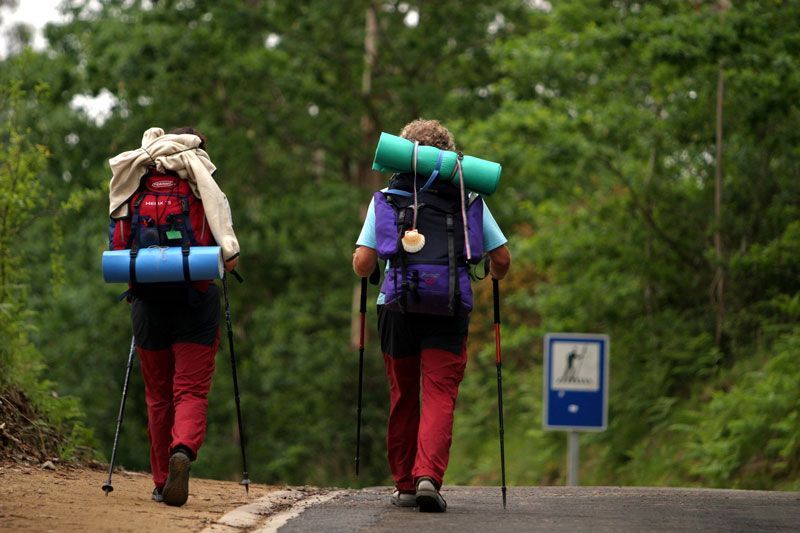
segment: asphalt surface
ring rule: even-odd
[[[334,531],[440,531],[444,532],[579,531],[603,532],[634,531],[682,531],[771,532],[800,531],[800,492],[735,491],[731,490],[613,487],[509,487],[507,509],[503,509],[500,489],[496,487],[447,487],[441,492],[448,504],[448,512],[441,514],[420,513],[416,509],[393,507],[390,502],[391,488],[380,487],[349,491],[325,502],[308,507],[279,528],[279,532]]]

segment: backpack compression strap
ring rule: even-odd
[[[189,219],[190,213],[189,201],[187,196],[183,196],[181,199],[183,216],[182,214],[181,222],[184,230],[182,233],[182,257],[184,280],[187,283],[191,281],[190,269],[189,268],[189,258],[191,242],[189,232],[191,227],[191,223],[187,223],[187,219]]]
[[[128,240],[128,248],[132,248],[134,243],[138,239],[140,215],[140,207],[145,195],[141,191],[133,205],[133,212],[131,216],[130,232]]]
[[[449,299],[448,308],[451,315],[457,315],[456,298],[460,299],[460,288],[457,287],[458,275],[455,256],[454,219],[452,214],[447,214],[446,219],[448,242]]]
[[[136,284],[136,260],[138,253],[138,244],[134,243],[130,250],[129,255],[130,259],[129,268],[129,277],[131,284]]]
[[[189,268],[189,262],[190,246],[185,241],[182,245],[182,257],[183,269],[184,281],[188,282],[192,281]]]
[[[132,286],[136,284],[136,260],[138,253],[139,244],[138,240],[139,232],[140,207],[145,195],[141,192],[134,204],[133,213],[131,219],[129,242],[130,253],[129,278]]]
[[[405,313],[407,309],[407,297],[409,289],[409,283],[407,277],[407,254],[401,242],[405,229],[407,225],[406,220],[409,209],[407,208],[402,208],[398,214],[398,250],[397,254],[401,268],[401,283],[400,298],[401,312]]]

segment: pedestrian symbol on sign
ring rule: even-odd
[[[600,352],[599,345],[586,343],[576,344],[563,342],[555,344],[553,348],[552,360],[551,389],[556,390],[589,391],[597,391],[600,385],[599,380],[600,375],[599,370]]]
[[[580,376],[580,364],[584,361],[586,354],[586,347],[579,353],[578,348],[576,347],[567,355],[567,367],[558,382],[562,384],[577,383],[586,383],[590,379]]]

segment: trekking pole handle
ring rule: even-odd
[[[361,279],[359,321],[360,320],[359,349],[361,350],[363,358],[363,351],[365,343],[365,321],[366,311],[367,289],[368,277],[362,277]]]
[[[366,311],[367,289],[368,277],[362,277],[361,280],[360,304],[360,313],[365,315]]]
[[[500,324],[500,311],[499,284],[499,280],[495,278],[492,278],[493,290],[494,319],[495,324]]]
[[[492,278],[493,288],[494,318],[494,323],[496,346],[496,362],[498,366],[498,373],[500,368],[501,360],[500,335],[500,325],[499,282],[496,278]]]
[[[232,269],[230,272],[236,279],[240,284],[244,282],[244,280],[242,276],[240,275],[236,269]]]

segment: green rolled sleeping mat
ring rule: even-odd
[[[404,173],[413,171],[412,165],[414,146],[413,142],[403,138],[383,132],[380,137],[377,147],[372,168],[380,172],[393,172]],[[500,164],[471,156],[464,156],[461,163],[465,188],[484,195],[491,195],[496,191],[499,181],[502,168]],[[438,179],[458,185],[459,179],[456,170],[456,163],[458,156],[455,152],[441,150],[435,147],[419,145],[418,149],[417,166],[417,172],[420,177],[426,178],[432,174],[436,167],[440,152],[443,156],[439,172]]]

